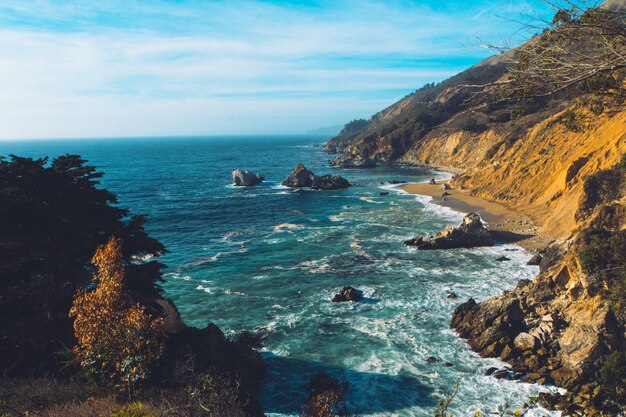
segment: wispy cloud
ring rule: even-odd
[[[242,133],[283,133],[304,131],[321,126],[341,124],[355,117],[367,117],[427,82],[442,80],[482,59],[488,52],[479,47],[476,37],[492,39],[512,34],[516,29],[494,14],[513,15],[520,10],[509,1],[478,2],[468,7],[455,2],[385,2],[379,1],[311,2],[303,4],[240,1],[136,2],[60,2],[42,0],[35,2],[4,0],[0,8],[0,137],[4,138]]]

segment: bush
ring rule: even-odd
[[[579,133],[584,132],[585,128],[585,121],[583,116],[578,114],[572,109],[567,109],[561,117],[561,120],[566,129],[570,131]]]
[[[626,352],[617,352],[617,351],[608,355],[599,371],[600,375],[599,382],[604,389],[610,402],[616,403],[619,405],[626,405]]]
[[[135,402],[127,405],[118,411],[111,413],[109,417],[156,417],[156,416],[153,410],[139,402]]]
[[[614,232],[599,230],[588,230],[583,233],[583,243],[578,252],[579,259],[584,272],[595,278],[598,282],[598,290],[605,294],[618,316],[624,316],[626,304],[626,229]]]
[[[493,158],[499,150],[503,144],[503,142],[501,141],[494,144],[486,151],[485,156],[489,160]]]

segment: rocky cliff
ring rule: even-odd
[[[541,227],[540,233],[554,239],[556,256],[534,281],[521,280],[516,289],[480,303],[472,299],[456,308],[451,325],[482,356],[499,357],[512,365],[511,375],[540,383],[551,383],[570,389],[570,395],[559,405],[571,414],[590,415],[598,409],[611,416],[624,411],[626,391],[626,358],[624,298],[626,294],[626,158],[626,111],[624,107],[624,71],[617,69],[594,80],[604,80],[591,86],[583,83],[530,99],[500,100],[492,85],[508,86],[515,69],[511,63],[517,50],[490,58],[439,85],[421,89],[375,115],[357,132],[351,131],[329,140],[326,151],[341,154],[338,161],[372,160],[378,163],[396,163],[432,166],[455,172],[454,184],[471,194],[500,202],[534,218]],[[622,41],[625,1],[611,0],[604,7],[620,12]],[[536,38],[528,43],[543,41]]]

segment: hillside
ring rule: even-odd
[[[626,116],[624,87],[626,38],[624,27],[626,0],[611,0],[598,9],[559,11],[549,29],[518,48],[485,60],[437,86],[428,85],[371,117],[358,131],[346,129],[326,144],[327,152],[341,154],[330,162],[339,166],[369,166],[392,163],[428,166],[457,173],[450,184],[461,192],[501,203],[533,218],[540,227],[539,233],[556,244],[541,251],[549,260],[534,281],[521,281],[516,289],[480,303],[470,300],[456,308],[451,325],[481,356],[498,357],[512,364],[512,377],[543,383],[553,383],[570,390],[567,397],[551,404],[566,410],[566,415],[614,415],[624,411],[626,346],[624,299],[626,283],[626,169]],[[602,32],[610,27],[610,36]]]

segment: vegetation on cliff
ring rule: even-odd
[[[255,397],[265,368],[262,359],[246,342],[230,342],[214,324],[201,329],[185,326],[172,302],[161,297],[162,265],[157,259],[166,249],[144,231],[145,216],[131,216],[128,210],[117,207],[115,195],[97,186],[101,174],[77,155],[64,155],[48,163],[48,158],[34,159],[16,157],[0,158],[0,373],[0,415],[11,416],[30,414],[63,416],[236,416],[263,415]]]

